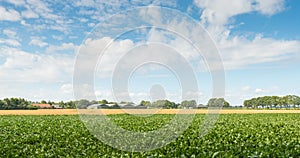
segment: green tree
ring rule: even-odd
[[[108,104],[108,101],[104,99],[100,101],[99,100],[99,104]]]
[[[191,100],[187,101],[189,100],[185,100],[181,102],[181,106],[184,108],[196,108],[197,104],[195,100]]]
[[[173,102],[168,101],[170,100],[158,100],[152,103],[153,107],[159,108],[163,108],[167,109],[176,108],[176,104]]]
[[[300,104],[300,97],[298,96],[297,95],[294,101],[294,104],[299,106]]]
[[[74,101],[70,101],[65,104],[65,108],[71,109],[75,109],[76,107],[76,105]]]
[[[44,100],[42,100],[41,102],[42,104],[46,104],[48,103]]]
[[[89,101],[85,99],[80,99],[82,100],[76,101],[76,104],[77,108],[82,109],[83,109],[87,108],[90,104],[90,102]]]
[[[140,105],[145,106],[151,106],[151,102],[149,101],[142,100],[140,103]]]
[[[208,101],[207,106],[210,107],[229,107],[230,106],[229,102],[228,102],[223,98],[212,98]]]
[[[62,101],[61,101],[58,103],[59,107],[64,108],[65,108],[65,103]]]
[[[1,99],[0,102],[0,109],[4,109],[4,105],[5,105],[3,101]]]
[[[272,96],[271,98],[271,102],[273,102],[270,104],[275,106],[275,107],[280,104],[280,97],[276,96]]]
[[[243,104],[244,106],[249,108],[252,107],[251,102],[250,100],[244,100]]]

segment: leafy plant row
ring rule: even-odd
[[[300,157],[300,115],[296,114],[250,114],[248,115],[221,115],[214,127],[207,135],[200,137],[199,130],[203,121],[204,115],[196,115],[192,124],[184,133],[173,142],[159,149],[146,152],[127,152],[118,150],[103,143],[94,137],[80,120],[78,116],[0,116],[0,153],[1,157]],[[148,131],[155,130],[168,123],[175,115],[154,115],[147,117],[141,117],[129,115],[111,115],[109,119],[122,128],[133,131]]]

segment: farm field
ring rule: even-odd
[[[78,113],[79,112],[75,109],[41,109],[37,110],[0,110],[0,115],[77,115]],[[176,114],[178,111],[178,109],[163,109],[159,110],[153,109],[126,109],[125,111],[121,109],[104,109],[100,110],[81,110],[81,112],[86,113],[83,111],[99,114],[123,114],[127,112],[129,113],[144,114],[154,114],[152,113],[161,114]],[[300,115],[300,110],[291,110],[293,109],[285,110],[257,110],[237,109],[223,109],[218,112],[221,114],[249,114],[270,113],[299,113]],[[200,109],[196,111],[199,114],[206,114],[208,110],[204,109]]]
[[[10,115],[0,116],[0,151],[1,157],[71,157],[144,157],[235,157],[300,157],[300,114],[234,114],[220,115],[219,119],[212,130],[208,134],[203,137],[199,137],[199,129],[205,115],[200,114],[196,115],[192,124],[185,132],[182,136],[178,138],[173,142],[162,148],[146,152],[136,153],[121,151],[106,145],[91,135],[89,131],[80,120],[78,115],[49,115],[45,116],[21,115],[23,116]],[[162,123],[167,123],[175,115],[153,115],[149,117],[135,117],[132,115],[120,114],[122,115],[109,115],[110,119],[123,128],[134,131],[147,131],[159,128]]]

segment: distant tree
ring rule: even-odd
[[[92,104],[98,104],[99,102],[95,100],[93,100],[89,103]]]
[[[285,98],[285,99],[287,103],[287,105],[294,107],[296,106],[294,105],[300,105],[297,103],[300,98],[299,96],[293,95],[288,95],[283,97]]]
[[[208,101],[207,106],[210,107],[228,107],[231,105],[223,98],[212,98]]]
[[[289,96],[283,96],[281,99],[281,106],[287,106],[289,101]]]
[[[142,100],[140,103],[140,105],[145,106],[151,106],[151,102],[149,101]]]
[[[158,100],[154,102],[153,101],[152,106],[158,108],[163,108],[167,109],[176,108],[176,104],[173,102],[168,101],[170,100]]]
[[[249,108],[252,107],[251,102],[250,100],[244,100],[243,104],[244,106]]]
[[[299,106],[300,104],[300,97],[297,96],[294,101],[294,104]]]
[[[300,105],[300,97],[295,95],[287,95],[282,97],[276,96],[266,96],[255,98],[253,98],[249,100],[245,100],[244,102],[244,106],[248,107],[252,107],[256,108],[259,106],[271,108],[272,108],[275,106],[277,109],[279,105],[280,106],[295,107],[295,105]]]
[[[276,106],[280,104],[280,97],[276,96],[272,96],[271,99],[271,103],[272,101],[271,105],[276,107]]]
[[[108,101],[104,99],[100,101],[99,100],[99,104],[108,104]]]
[[[221,101],[223,102],[223,107],[230,107],[230,103],[224,100],[225,101]]]
[[[42,100],[41,102],[42,104],[46,104],[48,103],[44,100]]]
[[[0,102],[0,109],[4,109],[4,103],[1,99]]]
[[[28,108],[29,102],[22,98],[6,98],[2,100],[0,100],[0,109],[24,109]]]
[[[116,102],[109,102],[109,104],[113,104],[118,105],[118,103]]]
[[[85,99],[80,99],[82,100],[76,101],[76,104],[77,108],[82,109],[83,109],[87,108],[90,104],[90,102],[89,101]]]
[[[54,102],[53,102],[49,100],[48,100],[47,104],[54,105],[56,103]]]
[[[70,101],[66,103],[65,104],[65,108],[71,109],[75,109],[76,107],[76,105],[74,101]]]
[[[185,100],[181,102],[181,106],[183,107],[190,108],[196,108],[197,104],[195,100],[191,100],[187,101],[189,100]]]
[[[64,108],[65,108],[65,103],[62,101],[61,101],[58,103],[59,107]]]

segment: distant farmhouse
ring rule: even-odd
[[[53,107],[49,104],[32,104],[32,106],[42,109],[50,109]]]

